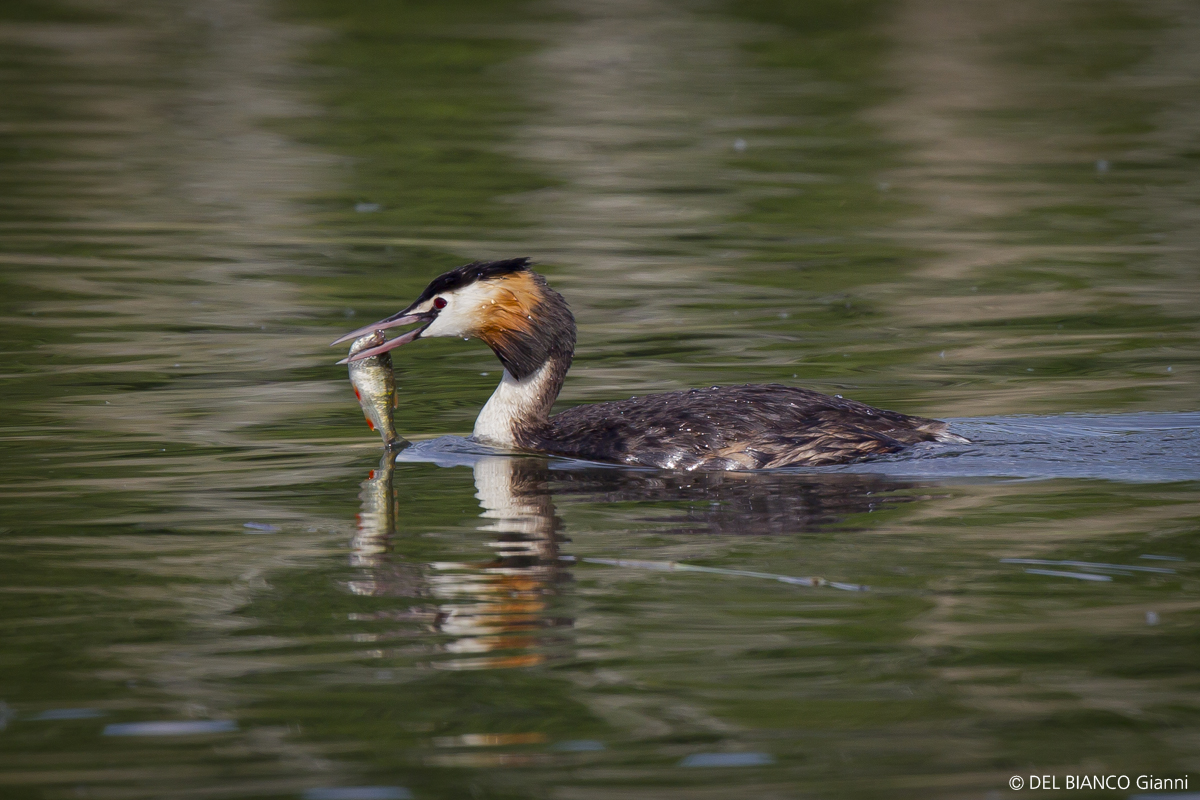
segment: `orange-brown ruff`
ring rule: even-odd
[[[778,384],[716,387],[688,390],[575,407],[552,416],[549,412],[560,391],[574,352],[576,327],[566,301],[529,268],[528,259],[471,263],[436,278],[407,310],[346,335],[338,342],[391,327],[418,323],[422,326],[375,348],[357,352],[350,359],[368,358],[424,336],[459,336],[480,338],[491,347],[506,369],[500,385],[479,415],[473,436],[479,440],[511,448],[607,462],[672,469],[740,470],[844,463],[898,451],[921,441],[964,442],[944,422],[877,409],[857,402]]]

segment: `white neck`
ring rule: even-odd
[[[517,439],[519,428],[528,428],[544,421],[557,394],[558,386],[554,385],[556,380],[561,380],[561,375],[556,374],[554,363],[550,359],[534,373],[519,381],[505,369],[501,381],[492,395],[479,414],[474,427],[473,437],[479,440],[508,447],[518,447]]]

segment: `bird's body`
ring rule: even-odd
[[[527,258],[498,262],[475,262],[440,276],[403,312],[342,337],[341,341],[400,325],[423,322],[420,327],[382,345],[352,354],[350,360],[368,358],[424,336],[473,336],[487,342],[506,367],[501,382],[477,418],[474,439],[515,449],[593,460],[669,469],[741,470],[843,463],[897,451],[922,441],[963,442],[944,422],[887,411],[809,390],[775,384],[717,387],[679,391],[569,408],[552,416],[550,412],[571,363],[575,342],[575,323],[564,299],[528,268]]]
[[[672,392],[600,404],[575,406],[549,418],[545,431],[533,437],[536,450],[579,458],[673,469],[739,470],[843,463],[875,455],[897,452],[917,442],[939,440],[948,427],[943,422],[877,409],[858,402],[828,396],[806,389],[773,384],[717,387]]]

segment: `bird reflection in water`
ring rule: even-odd
[[[550,642],[541,635],[551,628],[570,626],[573,620],[548,617],[548,601],[566,575],[558,557],[558,522],[545,479],[546,467],[542,458],[483,457],[473,465],[476,494],[488,523],[478,528],[494,535],[495,559],[480,563],[442,562],[431,565],[438,573],[430,576],[431,594],[454,604],[442,605],[441,631],[459,638],[446,645],[446,650],[466,657],[444,663],[447,668],[468,669],[532,666],[544,662]]]
[[[390,450],[362,484],[358,530],[353,540],[351,562],[363,572],[349,587],[356,594],[378,597],[422,598],[429,602],[397,613],[378,613],[354,618],[407,620],[448,639],[436,649],[449,657],[435,659],[430,665],[442,669],[486,669],[536,666],[567,651],[553,631],[574,625],[572,619],[552,614],[561,585],[570,580],[571,558],[560,553],[562,525],[553,502],[612,502],[645,504],[645,521],[652,521],[661,533],[700,535],[797,535],[843,522],[848,516],[916,500],[913,483],[863,474],[729,473],[686,473],[636,471],[549,461],[543,457],[473,455],[456,462],[471,469],[484,523],[477,528],[490,534],[494,558],[477,561],[437,561],[419,565],[396,557],[392,547],[398,510],[394,491],[395,451]],[[407,448],[400,457],[406,462],[441,461],[434,441]],[[618,567],[635,566],[635,562],[608,562]]]
[[[806,533],[841,522],[849,515],[871,512],[917,499],[913,494],[899,492],[916,488],[916,484],[879,475],[847,473],[793,473],[779,471],[711,472],[635,471],[600,467],[554,470],[550,489],[559,497],[576,496],[591,502],[641,503],[659,513],[666,507],[675,512],[665,517],[656,513],[653,520],[662,533],[732,536],[739,535],[782,535]]]
[[[431,631],[450,637],[439,649],[453,656],[431,664],[442,669],[481,669],[527,667],[543,663],[552,647],[547,629],[572,625],[572,620],[551,617],[547,605],[566,575],[558,556],[557,520],[546,483],[547,467],[543,459],[497,456],[479,457],[471,466],[485,524],[478,528],[493,535],[494,558],[476,562],[433,562],[419,567],[395,558],[392,547],[397,509],[393,485],[395,465],[393,452],[388,452],[362,485],[358,529],[352,543],[351,564],[363,570],[362,578],[350,582],[350,590],[359,595],[428,598],[431,606],[417,607],[388,618],[423,622]]]

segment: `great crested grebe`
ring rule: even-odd
[[[949,431],[945,422],[882,410],[849,400],[778,384],[730,386],[686,390],[575,407],[549,415],[570,366],[576,341],[576,324],[565,300],[529,267],[529,258],[470,263],[435,278],[412,304],[395,315],[342,336],[333,345],[411,323],[420,326],[384,343],[356,350],[341,364],[374,357],[422,337],[480,338],[493,350],[505,368],[501,382],[478,416],[472,438],[509,448],[598,461],[672,469],[740,470],[845,463],[874,455],[892,453],[919,442],[967,442]]]

